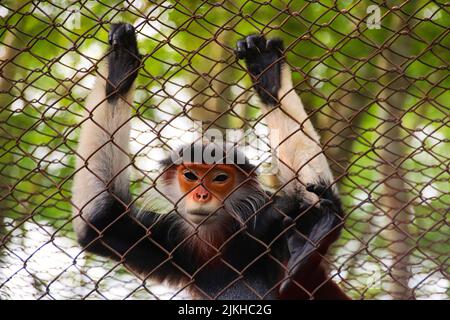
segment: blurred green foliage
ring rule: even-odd
[[[433,274],[436,270],[448,278],[449,226],[446,214],[450,204],[448,158],[450,82],[448,70],[450,39],[448,33],[449,9],[445,1],[294,1],[199,1],[26,1],[5,1],[0,4],[0,50],[1,60],[0,127],[0,215],[11,220],[0,221],[6,236],[10,236],[7,226],[17,228],[26,221],[56,227],[56,234],[71,233],[70,185],[74,169],[74,154],[85,98],[89,91],[98,61],[106,50],[108,28],[111,21],[124,21],[134,24],[139,34],[139,47],[146,58],[138,80],[135,117],[160,123],[168,116],[184,116],[187,107],[180,102],[175,108],[166,110],[163,103],[172,97],[167,86],[190,91],[189,104],[214,105],[212,120],[221,118],[221,126],[246,127],[260,116],[257,102],[243,90],[251,86],[241,64],[235,61],[233,50],[236,41],[251,33],[282,37],[286,45],[289,64],[295,67],[293,76],[297,89],[322,136],[326,151],[336,175],[348,216],[346,229],[336,247],[338,268],[349,271],[346,277],[350,280],[357,260],[383,261],[385,252],[377,253],[380,248],[388,249],[390,240],[384,236],[385,227],[392,222],[378,201],[383,195],[383,145],[385,113],[400,127],[397,168],[403,170],[404,190],[408,197],[408,238],[412,267],[427,259],[426,272]],[[405,94],[401,105],[382,104],[385,89],[394,79],[388,74],[393,70],[402,75],[408,86],[395,88]],[[368,29],[366,21],[371,14],[367,12],[368,6],[378,3],[381,15],[380,29]],[[357,282],[346,288],[357,298],[362,294]],[[366,298],[381,296],[384,290],[374,289],[364,293]],[[352,241],[358,244],[352,253],[340,252]],[[240,110],[239,98],[249,100]]]

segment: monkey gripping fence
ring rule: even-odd
[[[227,1],[45,1],[1,1],[0,10],[0,298],[75,299],[177,299],[189,297],[184,290],[148,281],[143,281],[117,263],[83,252],[76,242],[72,226],[71,184],[74,172],[74,158],[85,99],[92,85],[97,65],[106,48],[109,23],[116,21],[130,22],[135,26],[144,64],[139,73],[132,120],[131,150],[132,156],[132,191],[143,206],[150,196],[163,208],[167,205],[152,184],[160,172],[153,169],[164,152],[196,134],[191,122],[201,120],[204,126],[219,129],[234,128],[248,144],[247,155],[262,173],[259,179],[268,190],[276,188],[276,176],[264,173],[270,153],[264,119],[242,64],[237,62],[233,52],[236,41],[251,33],[282,37],[287,49],[287,60],[293,69],[294,83],[319,134],[343,201],[346,217],[343,233],[326,257],[330,276],[351,297],[357,299],[448,299],[450,286],[448,257],[450,251],[448,213],[449,203],[449,107],[449,4],[443,1],[290,1],[286,0],[262,1],[231,0]]]

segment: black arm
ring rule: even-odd
[[[279,168],[284,196],[276,196],[274,211],[280,212],[279,217],[286,215],[283,222],[287,247],[290,255],[287,267],[288,271],[287,278],[281,287],[281,291],[285,290],[290,283],[292,276],[304,272],[304,268],[314,269],[321,261],[321,255],[325,254],[329,247],[338,237],[342,224],[343,214],[339,198],[332,185],[333,178],[319,142],[319,138],[312,125],[305,111],[299,96],[295,92],[292,82],[289,68],[284,58],[283,42],[279,39],[266,40],[262,35],[252,35],[243,40],[238,42],[236,51],[237,57],[244,60],[248,71],[252,79],[254,87],[264,107],[265,115],[270,131],[271,145],[278,158]],[[275,140],[272,135],[272,131],[279,138]]]
[[[94,87],[86,103],[86,108],[90,116],[83,122],[77,152],[77,171],[75,175],[73,193],[74,215],[74,225],[80,244],[87,250],[123,262],[133,270],[148,276],[163,278],[168,277],[176,278],[182,275],[169,258],[169,254],[173,254],[176,260],[183,259],[183,255],[189,254],[187,247],[182,245],[174,252],[170,252],[183,240],[176,236],[178,224],[173,221],[179,218],[176,213],[162,217],[150,211],[138,214],[130,194],[128,168],[130,164],[128,150],[130,130],[131,108],[134,92],[133,84],[142,60],[137,47],[134,28],[128,24],[113,24],[109,36],[110,48],[107,69],[101,68]]]

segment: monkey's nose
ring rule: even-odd
[[[210,193],[202,186],[199,186],[194,192],[194,199],[199,202],[208,202],[211,197]]]
[[[208,193],[204,194],[196,193],[196,200],[199,201],[203,201],[203,202],[208,200],[209,199],[209,195]]]

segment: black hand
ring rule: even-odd
[[[286,242],[288,247],[289,254],[289,258],[287,266],[287,277],[281,284],[279,290],[281,294],[291,285],[295,276],[299,271],[303,264],[306,260],[307,256],[314,250],[313,246],[307,242],[306,237],[301,236],[296,229],[296,224],[291,218],[287,217],[283,221],[283,228],[288,230],[285,235]]]
[[[108,79],[106,87],[106,92],[109,102],[114,101],[118,97],[126,93],[130,88],[137,76],[139,67],[141,62],[141,56],[138,50],[134,27],[129,24],[120,23],[118,24],[112,24],[108,40],[111,46],[111,50],[108,57],[108,67],[109,65]]]
[[[273,106],[278,103],[278,94],[281,84],[281,66],[284,60],[283,55],[283,43],[281,39],[276,38],[267,40],[261,35],[251,35],[237,42],[236,54],[239,59],[244,59],[248,70],[253,80],[255,89],[263,103]]]
[[[310,192],[315,193],[319,198],[321,207],[322,206],[326,206],[332,208],[333,210],[337,210],[339,213],[341,204],[339,198],[334,194],[332,189],[331,186],[323,182],[319,182],[314,184],[310,183],[309,182],[306,186],[306,190]]]
[[[336,240],[342,225],[343,212],[339,198],[333,191],[330,185],[322,181],[315,184],[306,184],[307,191],[315,193],[319,198],[320,204],[320,208],[314,208],[314,210],[303,215],[294,223],[293,219],[286,217],[283,221],[283,229],[288,229],[285,236],[290,256],[287,267],[289,277],[280,285],[280,292],[283,293],[292,283],[293,277],[303,272],[302,268],[307,264],[311,264],[310,258],[312,253],[317,251],[319,255],[324,255],[330,244]]]

